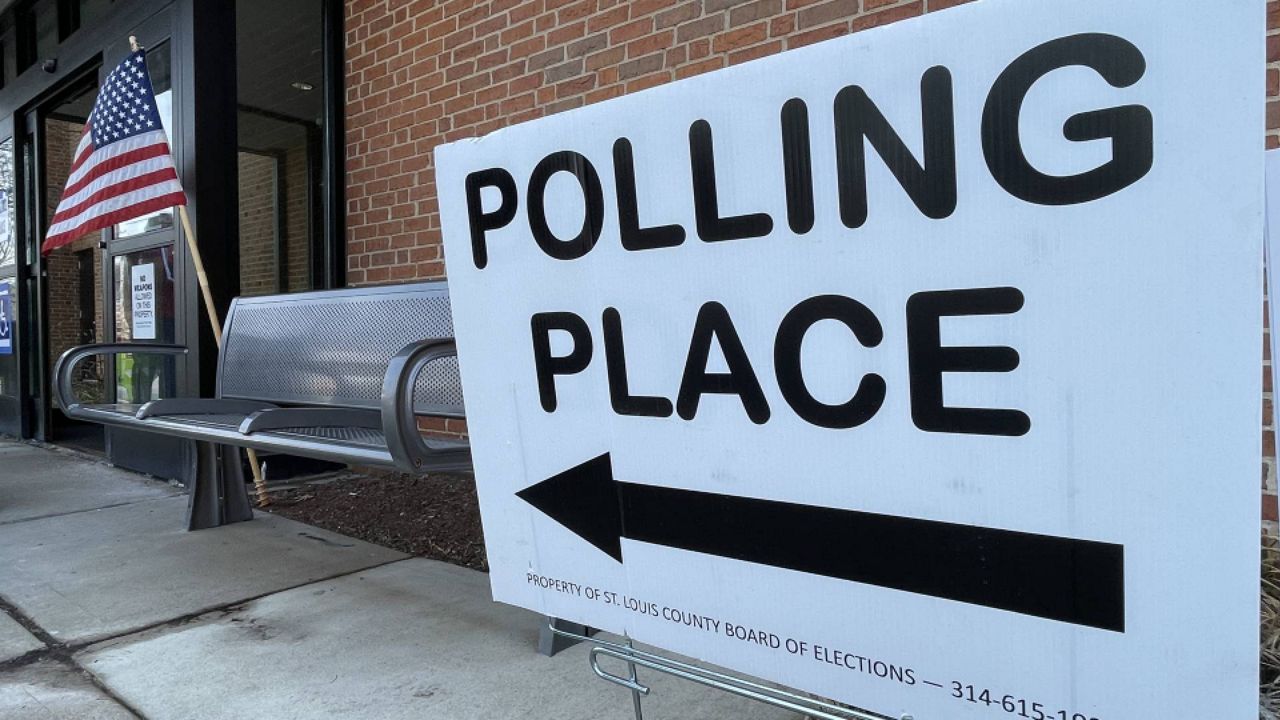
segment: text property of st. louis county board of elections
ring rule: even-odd
[[[1261,307],[1263,2],[1238,0],[1209,3],[987,0],[797,50],[439,147],[437,177],[452,302],[495,599],[613,632],[897,717],[1092,720],[1247,716],[1256,708]]]

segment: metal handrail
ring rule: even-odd
[[[569,639],[594,645],[589,654],[590,667],[597,677],[632,691],[637,720],[641,720],[640,697],[650,694],[650,689],[637,680],[635,666],[643,667],[688,681],[789,711],[806,714],[814,720],[893,720],[884,716],[841,706],[742,678],[729,675],[638,649],[631,645],[616,643],[563,630],[552,622],[548,624],[552,633]],[[599,657],[610,657],[627,663],[630,670],[628,678],[609,672],[600,666]],[[898,720],[912,720],[911,715],[904,715]]]

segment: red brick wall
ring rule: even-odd
[[[240,151],[238,155],[239,240],[239,295],[244,296],[257,296],[280,292],[275,243],[277,239],[276,190],[276,159],[271,156]]]
[[[348,282],[353,285],[443,276],[432,149],[443,142],[486,133],[505,126],[881,24],[960,4],[968,0],[735,0],[488,0],[348,0],[346,4],[347,112]]]
[[[100,232],[92,232],[54,253],[46,259],[49,293],[48,313],[49,349],[47,360],[51,374],[53,365],[65,350],[90,340],[103,341],[105,337],[103,319]],[[45,142],[47,181],[45,192],[46,207],[51,215],[59,200],[71,166],[75,150],[83,132],[83,124],[50,118],[45,121],[46,138]],[[83,365],[76,384],[79,398],[87,402],[104,400],[102,381],[103,366],[94,358]],[[93,262],[94,287],[92,291],[93,304],[90,308],[81,306],[81,261]],[[80,333],[82,323],[94,322],[95,338],[83,338]]]
[[[346,0],[346,82],[348,282],[354,286],[444,276],[432,149],[447,141],[488,133],[498,128],[879,25],[958,5],[970,0],[600,0]],[[1280,148],[1280,0],[1267,2],[1267,148]],[[1268,365],[1264,402],[1267,413],[1262,474],[1265,525],[1276,534],[1275,429],[1270,426],[1271,384]]]
[[[311,221],[309,203],[308,152],[304,136],[302,142],[283,148],[283,162],[278,164],[276,156],[242,151],[238,153],[240,270],[239,279],[239,294],[243,296],[265,295],[280,292],[297,292],[311,289],[310,268]],[[277,234],[282,228],[286,259],[284,274],[287,287],[281,287],[281,271],[277,248]],[[277,197],[281,179],[285,193],[283,198]],[[284,214],[284,224],[281,229],[277,209]]]

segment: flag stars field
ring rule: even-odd
[[[135,51],[107,76],[76,150],[70,176],[42,248],[44,254],[72,242],[88,233],[110,227],[116,223],[164,208],[185,205],[186,201],[170,152],[168,140],[159,115],[152,85],[146,67],[145,50]]]

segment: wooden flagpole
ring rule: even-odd
[[[178,210],[180,219],[195,268],[198,281],[206,311],[212,326],[217,347],[221,350],[222,340],[222,330],[210,289],[207,276],[186,205],[179,205]]]
[[[196,272],[199,287],[218,349],[222,348],[222,329],[212,296],[207,276],[188,211],[185,205],[178,205],[178,212],[188,247]],[[259,507],[269,505],[270,501],[258,458],[254,449],[246,449],[253,476]],[[131,51],[136,52],[140,49],[136,36],[129,36]]]

